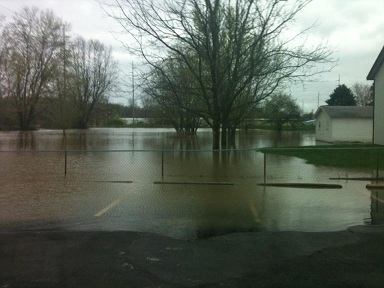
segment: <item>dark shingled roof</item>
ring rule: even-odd
[[[315,118],[319,114],[321,110],[323,111],[332,118],[346,118],[351,119],[349,118],[368,119],[373,119],[373,107],[369,106],[370,107],[364,106],[322,106],[315,112]]]
[[[384,45],[383,47],[377,58],[370,71],[368,75],[367,76],[367,80],[375,80],[375,77],[377,73],[382,65],[384,61]]]

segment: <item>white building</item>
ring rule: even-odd
[[[384,60],[384,46],[381,51],[371,69],[367,77],[367,80],[374,80],[375,89],[374,102],[374,114],[373,143],[376,144],[384,145],[384,110],[383,112],[384,104],[384,64],[383,66]]]
[[[373,135],[373,107],[353,106],[322,106],[315,112],[316,126],[316,141],[333,142],[368,142],[372,143]]]

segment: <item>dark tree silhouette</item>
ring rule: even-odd
[[[356,100],[354,95],[352,91],[346,85],[342,84],[337,87],[330,96],[330,99],[326,100],[325,102],[330,106],[356,106]]]

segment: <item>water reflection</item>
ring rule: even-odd
[[[35,150],[36,148],[36,142],[35,133],[30,131],[20,131],[22,132],[18,132],[17,141],[18,145],[16,146],[17,150]]]
[[[12,132],[0,132],[0,149],[3,150],[72,150],[132,150],[155,149],[180,150],[198,150],[211,149],[212,141],[211,131],[208,129],[203,129],[199,130],[196,136],[179,136],[171,129],[150,129],[130,128],[118,129],[96,128],[97,129],[79,130],[67,130],[65,135],[59,130],[47,130]],[[236,138],[236,148],[241,149],[268,147],[315,145],[315,138],[314,133],[302,132],[287,132],[277,133],[272,131],[256,130],[249,130],[246,132],[240,129]]]
[[[189,239],[237,231],[280,230],[323,231],[342,230],[350,225],[363,224],[364,219],[371,217],[374,224],[382,220],[383,209],[382,202],[373,202],[383,196],[381,192],[372,192],[375,198],[360,190],[365,190],[364,183],[342,183],[344,187],[341,191],[260,187],[256,185],[263,180],[263,154],[255,151],[234,151],[210,152],[212,136],[209,130],[202,130],[194,137],[179,137],[168,129],[91,129],[82,131],[67,131],[66,136],[57,130],[0,133],[0,164],[0,188],[0,227],[46,227],[75,229],[128,230],[154,232],[180,238]],[[237,148],[248,149],[270,146],[315,145],[314,133],[283,132],[279,135],[271,131],[249,130],[238,133]],[[268,161],[268,176],[298,181],[300,177],[317,181],[329,178],[330,173],[338,173],[331,170],[306,164],[302,159],[272,156]],[[154,181],[161,180],[198,182],[221,181],[235,184],[230,186],[190,185],[155,185]],[[10,153],[3,150],[27,150],[26,153]],[[67,163],[68,174],[64,176],[64,163]],[[203,150],[197,153],[191,153],[186,150]],[[49,153],[38,153],[33,151],[52,151]],[[68,151],[64,160],[64,150]],[[139,150],[155,150],[145,152]]]
[[[371,190],[371,213],[370,224],[377,225],[384,224],[384,190],[382,189],[375,189]]]

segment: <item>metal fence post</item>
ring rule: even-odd
[[[380,153],[379,150],[380,148],[378,147],[376,151],[376,183],[380,182],[379,181],[379,163],[380,165],[379,161],[380,163],[379,158]]]
[[[65,150],[65,177],[67,174],[67,150]]]
[[[264,153],[264,164],[263,162],[264,166],[264,184],[266,184],[266,153]]]
[[[162,177],[164,177],[164,150],[162,150],[162,154],[161,169]]]

